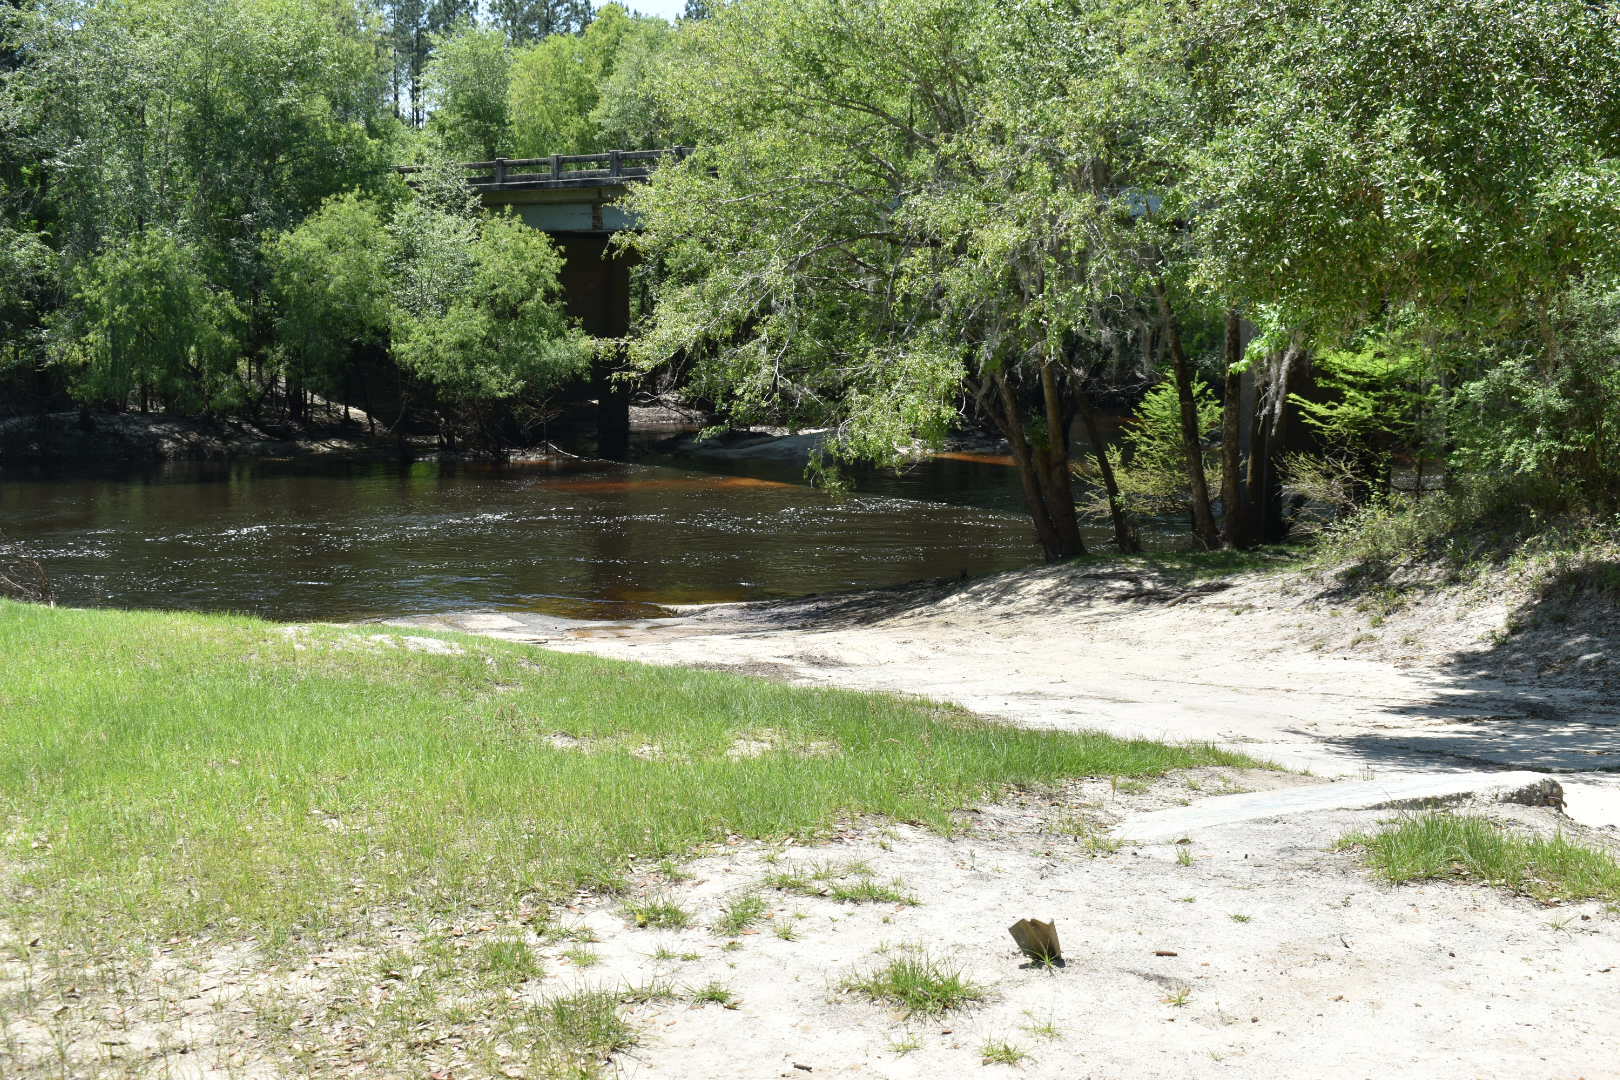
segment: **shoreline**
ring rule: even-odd
[[[936,580],[895,587],[780,600],[673,606],[674,618],[589,622],[510,612],[482,611],[383,620],[393,625],[452,629],[569,652],[762,676],[795,684],[916,695],[949,702],[1015,725],[1177,741],[1204,741],[1325,776],[1363,778],[1427,771],[1527,769],[1555,773],[1570,791],[1570,815],[1584,824],[1620,828],[1620,718],[1612,708],[1615,665],[1535,668],[1531,659],[1557,651],[1547,634],[1562,633],[1562,650],[1592,655],[1592,626],[1553,627],[1493,645],[1495,631],[1523,614],[1514,589],[1490,582],[1467,596],[1454,590],[1404,613],[1370,614],[1338,606],[1329,583],[1306,569],[1259,571],[1197,579],[1142,563],[1093,561],[1004,572],[966,581]],[[1427,639],[1421,652],[1409,643],[1420,634]]]

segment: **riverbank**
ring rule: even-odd
[[[1256,791],[1278,797],[1334,785],[1213,750],[991,724],[924,699],[797,688],[735,674],[616,663],[475,637],[381,627],[279,626],[230,617],[54,610],[0,604],[0,687],[5,835],[0,870],[0,1062],[7,1076],[368,1077],[938,1077],[1017,1068],[1019,1076],[1192,1077],[1602,1075],[1618,1049],[1602,1001],[1620,964],[1615,833],[1574,823],[1550,806],[1489,803],[1465,809],[1494,835],[1582,844],[1600,879],[1584,890],[1490,888],[1460,872],[1392,888],[1346,835],[1376,833],[1398,809],[1346,809],[1203,828],[1173,843],[1129,840],[1143,816]],[[939,585],[928,603],[914,589],[800,602],[852,627],[879,627],[961,597],[962,587]],[[1110,603],[1199,604],[1237,587],[1185,567],[1165,567]],[[1067,964],[1046,966],[1020,955],[1005,930],[1017,918],[1055,919]],[[1054,586],[1006,575],[967,587],[1049,595]]]
[[[64,412],[0,420],[0,466],[125,466],[145,463],[304,456],[382,457],[399,453],[396,440],[371,437],[362,422],[330,422],[272,428],[241,420],[176,417],[156,414]]]
[[[1583,844],[1610,885],[1538,898],[1463,878],[1389,886],[1342,837],[1377,832],[1397,811],[1354,807],[1201,828],[1179,842],[1130,839],[1143,816],[1251,792],[1289,793],[1333,784],[1215,750],[1032,727],[1115,727],[1115,705],[1164,731],[1203,712],[1227,745],[1299,756],[1307,740],[1233,732],[1247,716],[1269,721],[1288,690],[1302,728],[1319,708],[1370,708],[1365,666],[1318,669],[1315,685],[1280,687],[1305,662],[1273,637],[1282,668],[1231,673],[1128,669],[1097,649],[1103,636],[1164,658],[1192,645],[1151,612],[1203,623],[1233,671],[1255,656],[1233,624],[1299,568],[1223,576],[1195,560],[1045,569],[778,604],[699,609],[654,627],[548,622],[552,643],[727,670],[625,664],[423,628],[279,626],[231,618],[0,606],[0,683],[5,839],[0,865],[0,1061],[8,1074],[264,1078],[357,1075],[737,1077],[934,1077],[1013,1067],[1030,1076],[1187,1077],[1574,1075],[1601,1076],[1618,1049],[1599,1000],[1620,966],[1618,832],[1582,823],[1577,784],[1565,784],[1573,820],[1553,806],[1486,803],[1465,809],[1507,836]],[[780,685],[781,681],[914,683],[928,673],[953,696],[994,681],[1011,728],[924,699]],[[1005,929],[1016,918],[1055,919],[1068,968],[1021,958]],[[1062,665],[1078,622],[1112,628],[1092,641],[1092,671]],[[503,614],[461,618],[489,636],[519,636]],[[1286,626],[1286,612],[1247,622],[1251,634]],[[1107,678],[1110,696],[1078,687]]]
[[[1065,730],[1093,729],[1134,737],[1206,740],[1325,775],[1375,775],[1435,769],[1514,768],[1557,771],[1570,787],[1570,814],[1594,824],[1620,825],[1620,616],[1598,566],[1583,576],[1570,563],[1484,567],[1454,583],[1434,582],[1428,589],[1352,586],[1334,571],[1286,559],[1223,575],[1221,555],[1084,561],[952,581],[788,601],[686,608],[674,619],[588,625],[490,611],[421,621],[575,652],[760,674],[799,684],[927,695],[1023,726]]]

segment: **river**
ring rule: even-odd
[[[1038,558],[1027,520],[1019,510],[1013,472],[997,461],[968,456],[926,462],[903,474],[872,473],[853,494],[838,498],[803,484],[798,467],[778,462],[733,461],[694,469],[691,461],[625,464],[567,461],[534,464],[388,463],[319,460],[182,463],[109,474],[6,474],[0,477],[0,557],[34,557],[44,561],[62,604],[242,612],[282,620],[345,620],[475,609],[540,612],[584,619],[659,615],[661,605],[782,597],[1024,566]]]

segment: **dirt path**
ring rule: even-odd
[[[787,602],[694,607],[675,619],[592,625],[519,614],[474,613],[422,622],[615,658],[732,669],[806,684],[921,694],[1020,724],[1226,744],[1289,766],[1329,776],[1375,776],[1385,771],[1513,768],[1556,772],[1569,792],[1569,814],[1585,824],[1620,826],[1620,694],[1612,688],[1612,643],[1573,641],[1572,663],[1586,662],[1587,678],[1539,679],[1521,654],[1496,640],[1525,600],[1506,590],[1385,610],[1340,606],[1295,571],[1189,583],[1150,569],[1071,566],[1010,572],[963,584],[938,584]]]

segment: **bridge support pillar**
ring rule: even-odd
[[[598,234],[554,235],[565,256],[563,282],[567,310],[591,336],[618,340],[628,333],[630,260],[611,251],[609,236]],[[622,460],[628,451],[630,389],[611,377],[623,367],[622,357],[617,351],[592,362],[592,391],[597,401],[597,452],[600,457]]]

